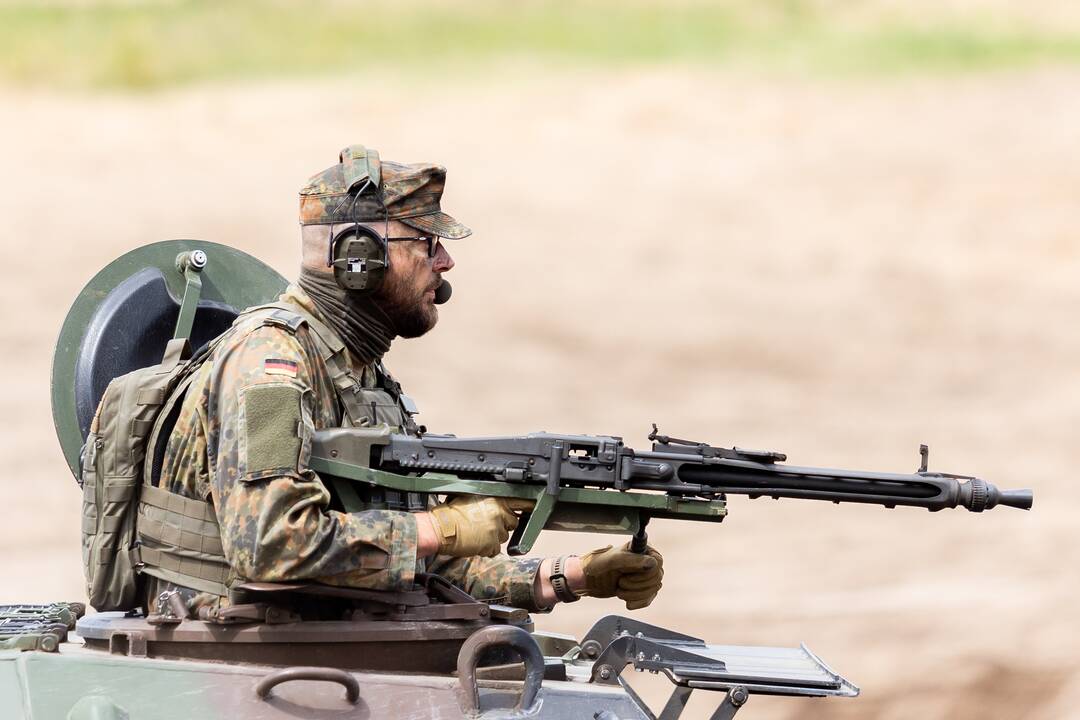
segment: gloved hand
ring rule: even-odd
[[[663,569],[663,559],[660,553],[648,546],[643,554],[630,552],[628,544],[617,549],[610,546],[592,551],[581,558],[581,563],[586,585],[584,594],[593,597],[617,597],[625,601],[628,610],[644,608],[652,602],[662,585]]]
[[[514,511],[530,510],[533,505],[532,501],[467,495],[458,495],[428,511],[434,529],[439,541],[439,553],[457,557],[483,556],[492,557],[499,553],[502,544],[508,540],[510,533],[518,525],[518,517]]]

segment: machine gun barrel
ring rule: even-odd
[[[921,471],[913,474],[880,473],[800,466],[727,458],[678,459],[667,453],[647,453],[637,456],[643,463],[658,462],[670,464],[670,475],[676,486],[683,484],[706,487],[715,492],[760,497],[803,499],[877,504],[892,507],[899,505],[921,507],[934,511],[961,506],[975,513],[1000,505],[1029,510],[1033,501],[1031,490],[1001,490],[979,478]],[[655,488],[663,483],[653,483]]]

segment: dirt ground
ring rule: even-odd
[[[477,231],[453,246],[455,295],[431,336],[394,347],[389,364],[418,400],[429,428],[465,434],[559,431],[615,434],[642,448],[651,421],[672,435],[784,451],[797,463],[908,471],[917,467],[919,442],[931,445],[930,466],[1036,491],[1034,512],[1000,509],[984,515],[734,498],[723,526],[693,527],[657,521],[650,534],[666,558],[665,588],[641,617],[719,642],[808,646],[864,690],[857,700],[752,699],[747,718],[1063,720],[1080,716],[1078,500],[1072,475],[1080,415],[1080,283],[1080,71],[1042,70],[937,79],[815,81],[703,70],[546,72],[525,83],[507,68],[450,89],[364,76],[322,83],[214,86],[141,96],[64,96],[6,91],[0,97],[0,228],[7,268],[0,292],[1,463],[9,480],[0,485],[0,602],[78,599],[83,595],[79,555],[79,493],[59,454],[49,411],[49,368],[55,333],[81,285],[113,257],[152,240],[191,236],[237,246],[290,275],[297,265],[296,191],[307,176],[331,163],[344,144],[365,141],[395,160],[437,160],[451,168],[446,207]],[[543,629],[582,634],[595,616],[620,610],[615,601],[584,601],[537,620]],[[565,535],[543,538],[539,553],[588,551],[604,538]],[[663,679],[644,677],[648,697],[664,697]],[[702,694],[692,701],[693,717],[707,717],[711,709]]]

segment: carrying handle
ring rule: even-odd
[[[469,718],[480,715],[480,702],[476,674],[477,665],[484,650],[490,647],[501,646],[509,647],[517,652],[525,663],[525,678],[520,698],[514,709],[516,713],[527,715],[535,710],[544,675],[544,657],[536,642],[528,632],[516,626],[491,625],[481,629],[471,635],[462,646],[458,656],[457,669],[462,692],[461,697],[462,710]]]
[[[359,700],[360,693],[359,684],[355,677],[345,671],[336,668],[316,667],[292,667],[282,669],[266,675],[257,682],[254,688],[256,694],[259,699],[266,700],[270,695],[273,688],[282,683],[297,680],[312,680],[338,683],[345,688],[348,702],[355,705]]]

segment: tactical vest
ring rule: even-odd
[[[225,559],[215,509],[211,502],[180,495],[156,486],[163,460],[165,447],[187,390],[196,374],[192,372],[179,384],[163,406],[150,434],[148,447],[154,451],[150,462],[145,463],[135,531],[136,541],[130,552],[132,566],[138,571],[178,585],[223,596],[228,594],[229,565]],[[336,391],[343,427],[386,425],[415,433],[415,407],[379,362],[376,367],[376,386],[364,387],[347,366],[345,344],[329,327],[302,309],[286,303],[273,303],[246,309],[222,337],[268,325],[279,327],[294,334],[303,326],[307,326]],[[375,489],[360,496],[369,507],[409,511],[426,510],[426,498],[416,493],[406,494]]]
[[[409,434],[416,434],[418,430],[414,417],[418,412],[415,403],[405,394],[380,361],[375,364],[375,386],[365,387],[351,372],[347,363],[344,343],[336,333],[322,322],[295,306],[282,303],[271,303],[251,310],[273,310],[262,323],[279,326],[294,334],[301,325],[307,325],[319,349],[321,359],[327,367],[338,398],[342,427],[361,427],[387,425]],[[422,511],[427,509],[426,497],[417,493],[405,493],[379,488],[358,487],[354,484],[352,494],[358,495],[367,508],[407,511]]]

